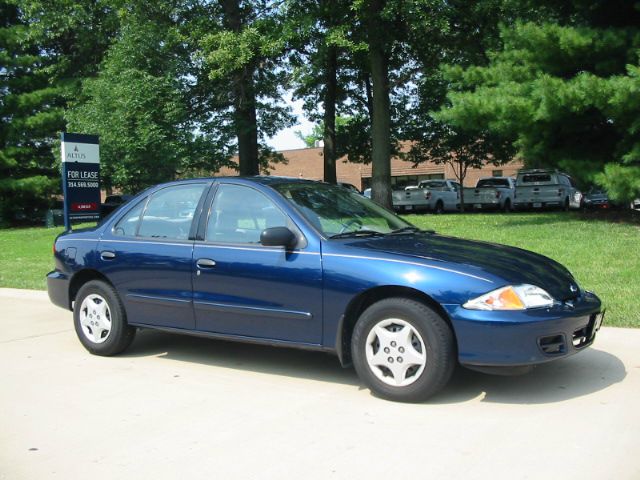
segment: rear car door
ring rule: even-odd
[[[250,185],[221,182],[207,211],[206,227],[201,240],[197,240],[194,247],[193,264],[194,307],[197,329],[218,334],[320,345],[322,334],[322,273],[319,243],[308,242],[294,223],[274,198],[275,193],[270,196]],[[260,234],[265,228],[285,226],[292,230],[299,239],[296,247],[287,251],[284,247],[266,247],[260,244]]]
[[[194,329],[195,325],[192,306],[192,282],[193,224],[197,209],[210,183],[200,182],[168,186],[156,191],[137,203],[104,234],[99,243],[99,269],[114,284],[125,306],[129,323],[136,325],[149,325],[185,329]]]

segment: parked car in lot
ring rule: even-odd
[[[553,170],[547,170],[538,169],[534,170],[522,170],[517,174],[514,206],[518,209],[525,209],[532,208],[536,209],[549,208],[561,208],[565,210],[572,208],[580,208],[581,204],[582,195],[575,185],[574,181],[569,175]]]
[[[569,270],[551,259],[517,248],[460,239],[423,231],[361,196],[340,187],[312,181],[273,177],[190,179],[147,189],[94,228],[62,233],[54,242],[55,269],[47,276],[49,297],[54,304],[72,310],[75,329],[82,345],[96,355],[114,355],[128,348],[138,328],[324,351],[337,355],[343,365],[353,364],[363,383],[379,396],[400,401],[421,401],[445,387],[457,362],[467,367],[489,372],[519,371],[577,353],[592,343],[603,318],[599,297],[580,288]],[[184,215],[184,205],[190,205],[190,215]]]
[[[482,210],[498,210],[511,211],[514,203],[515,185],[515,179],[508,177],[489,177],[478,180],[475,188],[465,188],[463,193],[465,209]]]
[[[460,203],[460,184],[451,180],[423,180],[416,186],[409,186],[402,190],[397,190],[392,192],[392,197],[394,210],[401,211],[427,210],[437,213],[442,213],[446,211],[458,211]]]
[[[612,204],[607,193],[604,189],[597,187],[591,187],[583,197],[583,204],[584,208],[589,209],[608,209],[612,207]]]
[[[101,204],[100,209],[100,218],[103,218],[107,216],[112,212],[130,200],[134,195],[123,194],[118,195],[110,195],[105,198],[105,202]]]
[[[401,189],[392,191],[392,199],[393,209],[398,212],[406,212],[422,210],[428,210],[429,206],[429,200],[427,197],[428,192],[427,191],[416,186],[408,186]]]
[[[52,208],[46,211],[44,221],[45,225],[49,228],[64,225],[64,202],[60,200],[57,200],[53,202]]]

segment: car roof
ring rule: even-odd
[[[153,188],[163,186],[196,183],[204,181],[225,180],[230,180],[239,181],[242,183],[256,183],[269,186],[273,185],[291,183],[310,184],[325,183],[317,180],[302,179],[297,177],[273,176],[259,176],[226,176],[202,177],[187,179],[182,179],[155,185]]]

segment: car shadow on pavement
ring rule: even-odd
[[[337,357],[323,352],[228,341],[184,335],[179,335],[150,330],[140,330],[128,350],[118,356],[125,357],[155,356],[177,361],[198,363],[218,367],[291,377],[338,383],[355,386],[360,384],[354,370],[342,368]]]
[[[572,357],[537,366],[531,373],[518,376],[503,376],[483,374],[463,368],[458,368],[448,386],[439,394],[430,400],[430,404],[445,404],[469,401],[480,396],[483,402],[489,402],[511,404],[541,404],[558,402],[580,397],[597,392],[622,381],[626,376],[626,369],[621,360],[612,354],[594,348],[590,348]]]
[[[575,356],[539,366],[529,373],[519,376],[495,376],[472,371],[461,367],[457,368],[450,382],[440,393],[428,400],[425,404],[447,404],[467,402],[480,397],[480,401],[510,404],[543,404],[563,401],[597,392],[623,380],[627,374],[623,362],[612,354],[591,348]],[[141,330],[132,345],[121,357],[140,357],[155,356],[181,362],[190,362],[224,368],[335,383],[364,388],[352,368],[343,369],[335,356],[320,352],[243,343],[172,334],[149,330]]]

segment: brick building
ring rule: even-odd
[[[270,170],[270,175],[283,176],[320,180],[323,178],[323,151],[322,147],[280,151],[287,160],[287,164],[274,164]],[[416,185],[420,180],[445,178],[450,179],[456,179],[453,169],[447,165],[440,165],[430,162],[425,162],[415,167],[409,162],[393,156],[391,163],[392,186],[401,187],[412,185]],[[347,162],[345,158],[337,160],[337,171],[338,181],[349,183],[362,190],[370,185],[372,173],[370,164],[360,164]],[[514,176],[523,165],[518,161],[514,161],[500,166],[487,165],[481,169],[469,169],[465,181],[465,186],[474,186],[479,178],[494,176]],[[235,175],[238,173],[232,169],[224,168],[218,174],[223,175]]]

